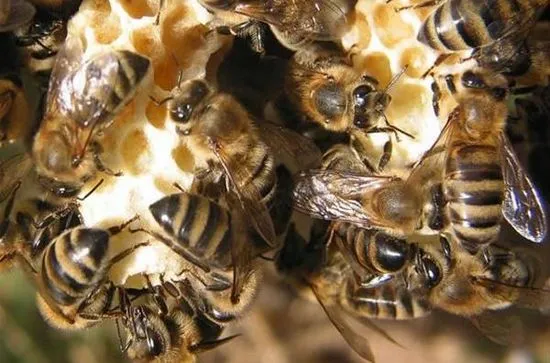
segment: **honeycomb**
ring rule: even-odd
[[[214,83],[217,68],[232,45],[232,38],[210,30],[208,25],[214,18],[195,0],[164,0],[161,8],[161,0],[84,0],[78,11],[68,23],[68,36],[81,39],[86,46],[84,60],[105,50],[122,49],[134,51],[150,59],[151,68],[133,100],[118,113],[113,123],[101,136],[102,160],[112,170],[121,172],[121,176],[111,176],[100,173],[86,184],[82,196],[102,180],[102,184],[86,199],[78,202],[85,226],[108,228],[140,215],[139,225],[153,230],[154,223],[148,209],[151,204],[168,194],[179,192],[175,184],[187,191],[192,185],[194,168],[204,166],[195,161],[188,145],[178,137],[165,105],[158,105],[158,101],[169,97],[178,86],[178,79],[205,78]],[[450,95],[443,94],[439,118],[435,115],[432,103],[432,78],[422,77],[435,61],[437,55],[415,39],[423,19],[431,9],[397,12],[393,9],[406,3],[398,0],[387,4],[383,1],[359,0],[349,18],[350,28],[341,40],[345,50],[351,52],[354,69],[378,80],[380,88],[385,89],[394,78],[404,71],[388,91],[392,98],[386,114],[390,123],[411,134],[413,138],[403,136],[394,144],[392,157],[384,172],[389,175],[398,174],[416,161],[436,140],[449,113],[456,104]],[[140,248],[112,267],[108,276],[115,284],[130,288],[145,288],[144,275],[151,276],[156,285],[161,274],[165,280],[177,279],[183,269],[197,269],[162,243],[145,234],[125,231],[113,237],[110,252],[113,256],[133,245],[146,241],[150,244]],[[247,323],[256,327],[247,332],[246,340],[254,340],[254,334],[270,336],[267,320],[255,309]],[[365,140],[373,161],[381,156],[383,146],[390,134],[369,134]],[[27,178],[17,199],[23,201],[44,194],[33,178]],[[281,348],[274,346],[267,355],[256,348],[260,361],[285,362]],[[14,102],[20,104],[10,112],[23,112],[27,109],[18,95]],[[254,362],[257,356],[241,358],[240,362]],[[0,105],[0,117],[31,117],[3,114]],[[278,294],[272,285],[264,288],[273,294]],[[0,80],[0,90],[9,87]],[[258,304],[269,304],[261,296]],[[258,289],[263,289],[258,273]],[[24,201],[16,209],[24,209]],[[259,310],[270,310],[264,306]]]

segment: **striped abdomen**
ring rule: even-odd
[[[397,273],[407,265],[412,255],[411,246],[405,239],[396,238],[382,231],[371,229],[368,230],[348,223],[338,223],[335,227],[337,234],[342,238],[344,243],[349,250],[351,254],[361,266],[365,267],[370,272],[378,274],[393,273]]]
[[[231,217],[229,211],[210,200],[199,195],[184,193],[179,193],[167,196],[152,204],[149,208],[154,218],[170,238],[170,247],[176,252],[184,250],[182,254],[189,253],[206,264],[223,268],[231,265],[232,230],[231,223]]]
[[[48,247],[43,255],[42,268],[40,274],[41,283],[43,288],[41,292],[46,300],[62,308],[74,308],[75,313],[80,305],[97,286],[100,281],[105,277],[106,269],[109,260],[107,255],[109,243],[109,233],[101,229],[80,227],[70,230],[57,237]]]
[[[420,318],[430,313],[431,308],[426,299],[420,296],[417,296],[403,286],[392,281],[373,288],[365,288],[357,287],[351,279],[346,284],[342,305],[353,314],[365,317],[381,319],[402,320]]]
[[[150,61],[139,54],[125,50],[105,53],[93,58],[74,74],[70,86],[76,88],[76,93],[71,96],[81,98],[74,100],[75,106],[70,112],[70,117],[82,127],[86,127],[99,122],[105,122],[112,118],[121,107],[128,103],[149,69]],[[86,81],[85,85],[76,85],[80,77]],[[82,91],[78,87],[85,87]]]
[[[510,29],[509,24],[513,17],[525,19],[535,16],[536,8],[533,0],[496,0],[488,1],[466,0],[448,0],[428,16],[418,34],[418,40],[434,49],[444,52],[450,52],[478,48],[489,45],[503,37]]]
[[[503,179],[497,146],[486,145],[458,145],[451,148],[446,164],[444,190],[447,201],[447,213],[454,235],[462,245],[470,252],[475,253],[481,246],[494,242],[498,237],[502,215],[501,209],[504,196]]]
[[[235,168],[245,168],[248,172],[248,177],[239,181],[240,187],[241,189],[250,188],[255,188],[259,193],[262,199],[259,201],[266,205],[270,204],[276,192],[277,186],[277,178],[275,170],[275,163],[274,158],[269,148],[259,140],[250,150],[246,156],[243,165],[234,165]],[[236,164],[239,161],[235,160]]]

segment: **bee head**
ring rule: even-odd
[[[209,88],[206,83],[200,80],[193,80],[185,83],[181,86],[179,91],[172,101],[169,110],[169,114],[172,121],[179,125],[188,123],[192,117],[194,111],[202,102],[210,92]]]
[[[146,306],[139,306],[133,310],[133,319],[135,323],[136,335],[130,338],[132,340],[128,348],[127,352],[130,359],[152,359],[161,355],[167,351],[169,342],[165,340],[169,335],[165,325],[157,315],[156,317],[151,309]]]

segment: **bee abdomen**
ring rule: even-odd
[[[403,320],[418,318],[426,315],[430,312],[430,308],[428,304],[424,299],[415,297],[410,291],[402,287],[395,286],[392,282],[370,289],[362,288],[354,289],[353,285],[348,282],[348,286],[346,299],[354,311],[360,315],[380,319]]]
[[[138,54],[125,50],[116,52],[119,65],[117,77],[117,82],[113,86],[111,94],[111,103],[109,103],[115,107],[110,111],[113,111],[128,97],[133,94],[139,84],[146,74],[150,63],[148,59],[143,57]]]
[[[418,40],[434,49],[442,51],[458,51],[486,46],[501,38],[506,30],[509,14],[524,13],[528,17],[532,12],[532,6],[525,2],[514,0],[501,0],[489,2],[469,0],[449,0],[440,6],[427,18],[418,35]]]
[[[43,264],[41,272],[41,278],[48,296],[56,303],[63,306],[71,305],[86,298],[90,291],[102,277],[108,249],[109,235],[106,231],[99,229],[76,228],[58,237],[46,250],[43,259]]]
[[[157,222],[167,234],[173,237],[172,243],[178,248],[182,248],[199,257],[224,266],[228,263],[231,249],[231,219],[228,211],[212,201],[199,195],[182,193],[171,195],[161,199],[150,206],[150,211]]]
[[[504,187],[501,168],[498,157],[496,147],[474,145],[458,147],[452,150],[447,166],[445,182],[445,195],[448,202],[447,209],[453,232],[465,248],[473,252],[481,245],[491,243],[498,237],[502,215],[501,209],[504,196]]]
[[[250,163],[254,166],[252,170],[249,182],[250,182],[256,185],[256,189],[259,191],[262,198],[261,203],[268,205],[273,199],[276,192],[277,184],[277,178],[275,172],[275,162],[273,156],[267,147],[263,146],[263,147],[258,146],[251,153],[251,158]]]

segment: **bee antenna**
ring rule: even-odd
[[[173,186],[181,192],[183,193],[187,192],[176,182],[175,183],[174,181]]]
[[[77,156],[72,160],[73,167],[77,167],[81,162],[84,157],[85,152],[92,138],[93,133],[95,128],[97,124],[97,122],[95,122],[93,126],[91,128],[89,132],[83,147],[82,148]]]
[[[384,93],[388,93],[400,79],[404,73],[405,73],[409,66],[408,64],[402,68],[400,72],[395,75],[390,81],[386,87],[384,91]]]
[[[82,201],[86,200],[91,194],[92,194],[103,184],[104,180],[103,177],[87,194],[83,197],[77,197],[77,200]]]

